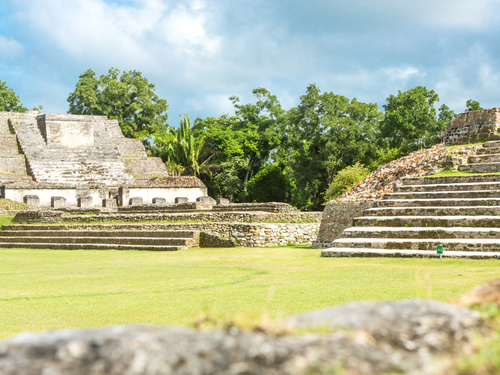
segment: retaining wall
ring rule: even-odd
[[[373,200],[353,200],[351,201],[341,201],[343,202],[332,201],[327,204],[323,213],[319,229],[317,238],[313,245],[314,248],[326,248],[330,247],[333,241],[341,236],[343,230],[353,225],[353,219],[357,217],[363,216],[363,211],[373,207]]]

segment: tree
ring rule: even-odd
[[[398,96],[390,95],[384,106],[385,112],[384,119],[381,124],[381,135],[385,142],[392,148],[399,147],[406,153],[416,150],[416,149],[429,147],[441,141],[442,134],[455,114],[448,107],[444,105],[439,108],[439,117],[434,105],[439,102],[439,98],[434,90],[428,90],[423,86],[419,86],[404,92],[398,91]]]
[[[203,172],[211,177],[210,161],[214,154],[202,160],[202,150],[205,140],[205,136],[203,133],[196,135],[194,134],[199,124],[199,120],[196,120],[192,128],[190,119],[188,115],[179,118],[180,123],[178,129],[169,128],[169,137],[166,133],[165,127],[162,130],[161,137],[159,132],[153,134],[153,143],[158,149],[156,154],[162,158],[166,164],[168,169],[177,170],[183,174],[199,177]]]
[[[267,166],[259,171],[247,184],[250,197],[253,202],[286,202],[287,200],[290,189],[289,183],[283,172],[283,167],[277,163],[275,163]]]
[[[239,98],[235,96],[230,98],[235,108],[235,116],[222,115],[218,118],[211,117],[201,120],[200,124],[206,132],[206,138],[204,154],[215,153],[214,161],[219,168],[214,177],[214,187],[219,194],[224,194],[240,201],[248,201],[248,183],[270,159],[282,141],[280,130],[285,120],[286,111],[283,110],[277,98],[264,88],[257,88],[252,91],[256,99],[256,103],[241,104]]]
[[[23,106],[19,98],[16,94],[12,88],[8,87],[5,81],[0,80],[0,111],[15,112],[24,112],[29,110]]]
[[[81,74],[75,88],[74,92],[70,94],[67,100],[70,105],[68,113],[74,114],[97,115],[105,115],[112,119],[117,119],[125,136],[130,137],[145,138],[151,135],[156,129],[160,128],[166,124],[168,117],[167,113],[168,107],[166,100],[159,98],[155,92],[155,85],[151,83],[137,71],[132,71],[120,73],[119,69],[111,68],[107,75],[103,74],[99,77],[90,69]]]
[[[358,162],[356,164],[347,167],[340,171],[334,178],[328,189],[325,194],[325,203],[333,199],[337,198],[348,191],[353,187],[360,181],[369,175],[370,171]]]
[[[465,112],[468,112],[480,110],[485,109],[483,108],[482,108],[479,102],[471,99],[470,99],[466,101],[466,107]]]
[[[318,209],[323,202],[323,194],[331,183],[338,172],[347,166],[360,162],[366,165],[377,156],[376,136],[382,115],[375,104],[362,103],[355,99],[350,100],[346,97],[329,92],[323,94],[316,85],[310,85],[307,89],[306,94],[302,96],[299,106],[291,109],[288,114],[289,122],[283,131],[286,136],[286,142],[278,153],[279,159],[286,167],[285,174],[289,180],[291,188],[291,203],[300,209]]]

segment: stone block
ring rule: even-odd
[[[102,207],[104,207],[110,209],[116,209],[117,207],[117,199],[107,198],[102,200]]]
[[[197,197],[196,202],[197,202],[205,204],[214,205],[216,204],[216,201],[212,198],[209,196],[208,196]]]
[[[186,197],[176,197],[175,199],[175,203],[177,204],[188,203],[189,199]]]
[[[33,206],[39,206],[40,202],[39,196],[35,195],[25,195],[23,198],[23,202],[26,204]]]
[[[135,206],[142,205],[143,203],[143,198],[141,197],[132,197],[134,198],[130,198],[129,203],[130,206]]]
[[[77,200],[77,206],[81,208],[91,207],[93,203],[93,198],[90,196],[82,196],[84,197],[79,197]]]
[[[217,205],[229,205],[230,203],[230,201],[228,199],[224,198],[218,198],[217,201]]]
[[[164,198],[159,198],[157,197],[152,199],[152,203],[155,205],[166,205],[166,199]]]
[[[51,198],[51,207],[54,208],[62,208],[66,206],[66,198],[64,197],[58,196],[54,196],[52,197]]]

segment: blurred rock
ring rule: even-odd
[[[291,374],[321,374],[330,373],[340,366],[347,370],[344,374],[377,374],[401,371],[418,374],[429,374],[459,352],[470,350],[474,330],[484,326],[477,313],[457,306],[431,301],[414,300],[394,302],[360,302],[314,312],[287,319],[286,323],[312,331],[319,329],[322,333],[282,336],[267,335],[263,333],[245,333],[234,327],[224,331],[197,331],[185,328],[163,328],[139,326],[122,326],[81,331],[73,330],[23,334],[0,344],[0,375],[42,374],[47,375],[83,375],[124,374],[129,375],[190,374],[197,375],[222,374],[270,375]]]

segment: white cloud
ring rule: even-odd
[[[206,15],[204,11],[205,4],[202,0],[193,1],[190,8],[181,4],[176,6],[167,6],[169,2],[158,0],[136,0],[136,6],[126,6],[113,3],[109,4],[102,0],[47,0],[43,2],[36,0],[20,0],[24,5],[17,16],[29,23],[32,28],[46,39],[51,41],[72,58],[81,59],[89,64],[98,60],[101,65],[117,65],[116,62],[127,61],[128,65],[160,68],[163,60],[174,59],[185,53],[192,55],[216,52],[219,37],[209,36],[205,29]]]
[[[3,36],[0,36],[0,60],[6,60],[15,59],[23,54],[24,50],[23,46],[16,40],[7,38]]]
[[[382,72],[392,81],[406,81],[410,78],[414,76],[425,76],[425,73],[421,73],[417,68],[409,66],[405,67],[395,67],[382,69]]]

